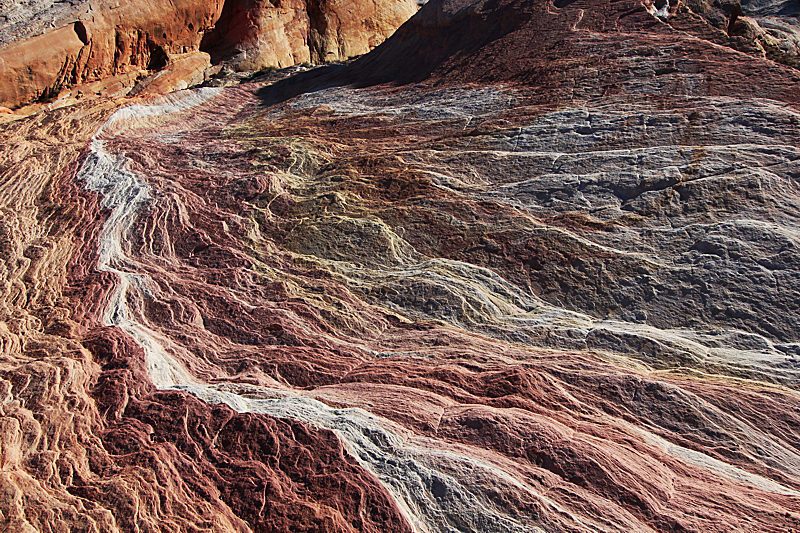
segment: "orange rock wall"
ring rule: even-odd
[[[44,35],[39,36],[11,45],[0,51],[0,105],[10,107],[35,99],[48,88],[57,85],[59,78],[71,75],[72,68],[85,46],[71,27],[64,27]]]
[[[204,37],[204,48],[211,53],[214,60],[230,59],[234,67],[240,70],[257,69],[267,65],[282,67],[309,61],[317,63],[348,58],[366,53],[379,44],[416,12],[416,4],[410,0],[384,0],[370,1],[330,0],[282,5],[278,8],[261,0],[234,0],[227,2],[215,30]]]
[[[90,13],[82,20],[39,36],[11,44],[0,51],[0,105],[11,107],[56,95],[61,88],[135,70],[158,69],[166,66],[168,56],[199,49],[203,31],[214,25],[222,10],[222,0],[199,3],[188,0],[177,0],[172,2],[145,4],[140,2],[107,4],[98,11]]]
[[[200,3],[193,0],[178,0],[168,3],[108,3],[71,24],[0,48],[0,105],[11,108],[56,96],[63,88],[131,72],[160,70],[168,66],[170,57],[206,49],[215,61],[232,58],[234,67],[240,70],[257,69],[268,66],[283,67],[306,61],[320,62],[342,59],[365,53],[381,42],[416,11],[416,4],[411,0],[382,0],[366,2],[323,0],[312,2],[288,2],[279,6],[252,0],[215,0]]]

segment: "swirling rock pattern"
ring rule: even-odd
[[[86,103],[3,125],[2,156],[2,361],[0,365],[0,519],[9,531],[588,531],[791,531],[800,529],[800,446],[797,231],[800,121],[795,70],[662,23],[658,6],[581,0],[567,6],[529,0],[491,5],[430,2],[393,39],[350,66],[315,70],[265,86],[263,80],[228,88],[206,88],[128,103]],[[573,51],[596,50],[590,66],[571,59],[559,46],[569,34]],[[452,36],[460,16],[471,21],[474,47]],[[768,80],[759,91],[733,78],[739,67],[751,79]],[[509,54],[495,65],[470,62],[491,56],[497,46]],[[658,73],[655,66],[681,53],[674,69]],[[564,69],[545,75],[539,69],[558,60]],[[405,85],[368,85],[372,81],[416,81]],[[630,76],[612,85],[614,71]]]

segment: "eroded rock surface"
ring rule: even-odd
[[[371,531],[490,532],[615,531],[792,531],[800,528],[800,380],[798,227],[800,140],[798,70],[716,40],[718,34],[673,26],[679,7],[585,0],[564,4],[523,0],[487,3],[432,2],[376,51],[349,65],[309,70],[267,85],[264,79],[225,88],[202,88],[128,102],[85,103],[1,125],[2,277],[0,431],[0,520],[11,531]]]
[[[164,69],[171,70],[175,57],[190,53],[210,53],[215,62],[227,58],[235,69],[255,70],[265,67],[284,67],[308,61],[322,62],[345,59],[368,52],[387,37],[416,11],[416,5],[410,0],[383,0],[339,3],[335,1],[291,2],[278,5],[258,1],[216,0],[209,2],[179,0],[168,2],[72,2],[68,4],[48,2],[0,5],[0,18],[7,22],[0,31],[0,106],[11,108],[36,101],[55,98],[64,88],[134,72],[140,78]]]

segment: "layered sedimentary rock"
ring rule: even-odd
[[[243,415],[172,392],[158,392],[148,377],[144,349],[121,329],[102,326],[109,300],[119,293],[114,274],[98,267],[97,254],[110,228],[106,210],[115,200],[84,192],[85,182],[75,180],[79,158],[112,110],[109,104],[51,112],[3,126],[2,186],[3,282],[0,447],[1,476],[0,521],[6,531],[298,531],[409,530],[384,488],[355,461],[332,433],[297,421]]]
[[[228,88],[203,88],[129,102],[85,103],[5,124],[0,158],[3,249],[0,520],[11,531],[667,531],[790,531],[800,528],[800,455],[798,201],[800,122],[798,70],[670,24],[679,7],[582,0],[569,4],[522,0],[484,4],[434,1],[377,50],[350,65],[310,70],[268,85],[263,79]]]
[[[368,52],[388,36],[415,12],[417,6],[410,0],[394,0],[340,3],[327,1],[288,3],[276,6],[268,2],[210,1],[179,0],[170,2],[72,3],[67,8],[61,3],[44,2],[31,5],[0,6],[0,17],[8,22],[0,33],[0,105],[9,108],[57,96],[64,88],[133,72],[141,78],[152,72],[171,67],[175,57],[188,53],[209,52],[216,60],[231,59],[235,68],[283,67],[303,62],[340,60]]]

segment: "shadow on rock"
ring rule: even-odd
[[[499,81],[476,78],[467,60],[487,45],[521,29],[529,24],[538,7],[543,8],[548,3],[540,0],[473,0],[465,5],[449,0],[432,0],[426,4],[391,37],[371,52],[347,65],[330,65],[295,75],[268,86],[259,91],[259,96],[265,105],[275,105],[301,94],[346,85],[361,88],[384,84],[403,85],[425,82],[435,85],[441,83],[469,83],[477,81]]]

